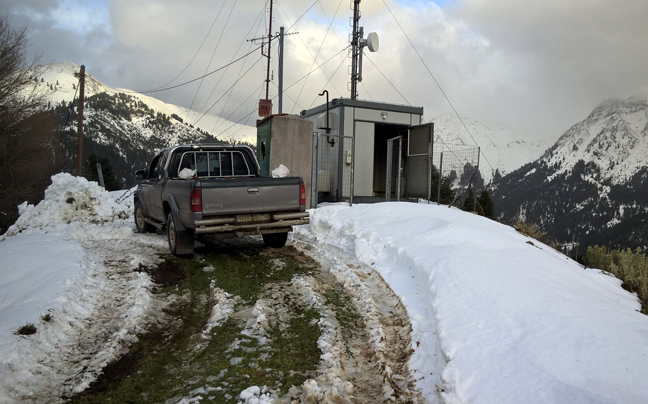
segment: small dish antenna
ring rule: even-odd
[[[371,52],[375,52],[378,51],[379,47],[379,41],[378,34],[374,32],[370,32],[372,33],[369,33],[365,41],[364,41],[366,45]]]
[[[379,47],[379,41],[377,33],[373,32],[369,33],[366,39],[362,38],[363,32],[362,26],[360,29],[359,52],[359,63],[357,79],[358,83],[362,81],[362,75],[363,53],[363,49],[365,46],[372,52],[376,52]]]

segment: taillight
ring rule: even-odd
[[[192,188],[190,198],[191,212],[202,212],[202,192],[201,188]]]
[[[303,182],[300,182],[300,188],[299,186],[300,194],[300,207],[306,205],[306,194],[305,187]]]

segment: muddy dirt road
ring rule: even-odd
[[[219,242],[197,250],[198,254],[191,260],[169,258],[159,267],[143,267],[159,285],[156,295],[164,304],[158,324],[143,335],[120,360],[109,365],[87,391],[72,398],[72,402],[140,402],[187,403],[194,402],[245,403],[349,403],[424,402],[415,386],[407,365],[411,354],[410,326],[404,306],[378,274],[370,268],[342,259],[316,262],[309,256],[309,244],[297,242],[293,246],[277,250],[265,248],[260,240],[252,239]]]

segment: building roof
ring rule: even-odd
[[[379,102],[361,100],[346,98],[336,98],[330,101],[329,109],[346,106],[347,107],[352,107],[370,109],[392,112],[399,112],[413,114],[423,116],[423,107],[410,106],[406,105],[394,104]],[[301,117],[308,117],[319,114],[326,111],[326,104],[323,104],[308,110],[302,110],[300,114]]]

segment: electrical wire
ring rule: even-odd
[[[309,69],[310,71],[317,62],[317,59],[322,49],[328,35],[331,30],[332,25],[338,12],[341,5],[342,1],[340,1],[333,17],[334,18],[329,21],[329,25],[316,54],[313,58],[313,61]],[[300,91],[296,99],[299,100],[303,91],[308,80],[308,76],[302,84]],[[291,114],[294,110],[295,104],[293,104],[293,109],[292,107]],[[321,2],[320,5],[321,7]],[[322,9],[323,11],[323,6]],[[330,78],[329,81],[330,83]]]
[[[467,127],[463,120],[450,100],[433,74],[414,45],[386,2],[385,0],[382,1],[406,38],[420,60],[448,103],[457,117],[468,134],[477,146],[477,143],[469,129]],[[495,170],[485,154],[482,150],[481,153],[491,169],[494,176]]]
[[[290,28],[287,31],[291,29],[295,26],[297,22],[307,14],[318,1],[314,2],[307,11],[302,14],[296,22],[292,24]],[[300,35],[299,38],[305,49],[309,54],[313,58],[315,58],[307,45]],[[282,8],[280,3],[277,4],[285,17],[287,21],[289,18],[286,13]],[[328,76],[324,71],[323,73],[326,78],[327,77],[329,84],[333,78]],[[334,84],[332,84],[333,88],[337,93],[341,93]],[[332,21],[328,19],[328,16],[326,16],[328,22],[332,25]],[[341,46],[345,46],[342,43]],[[325,16],[327,14],[324,12]],[[338,41],[340,41],[339,39],[338,37]],[[336,35],[337,38],[337,32]]]
[[[255,63],[251,65],[249,69],[238,79],[234,82],[230,88],[225,91],[222,96],[218,98],[194,123],[195,124],[197,124],[201,119],[205,117],[208,112],[223,98],[227,92],[231,89],[242,79],[250,72],[252,68],[256,66],[263,57],[259,57]]]
[[[363,56],[371,63],[392,87],[403,99],[407,104],[411,106],[412,105],[407,99],[398,89],[386,76],[380,69],[368,56],[368,55]]]
[[[319,3],[319,0],[315,0],[311,6],[285,31],[290,31],[296,24],[298,22],[315,6],[315,4]],[[280,3],[277,3],[284,14],[286,16],[287,16],[285,12],[283,10]]]
[[[227,19],[222,29],[209,61],[205,69],[205,73],[208,71],[211,64],[218,48],[224,32],[231,17],[234,7],[237,1],[235,0],[233,4]],[[204,77],[200,82],[188,111],[186,119],[188,118],[189,111],[193,109],[193,106],[202,86],[204,81]],[[224,7],[224,6],[227,1],[224,1],[222,4],[218,14],[220,15],[220,13]]]
[[[306,74],[289,86],[284,89],[284,91],[288,90],[294,86],[302,80],[303,80],[311,74],[322,68],[325,65],[336,57],[340,54],[346,51],[350,46],[350,45],[345,48],[341,50],[316,68]]]
[[[211,132],[214,132],[216,128],[220,126],[219,123],[220,119],[224,112],[225,108],[228,104],[230,98],[234,91],[234,87],[229,93],[227,98],[223,104],[220,113],[217,114],[217,119],[212,128]],[[255,25],[256,25],[258,30],[261,21],[264,10],[261,10],[254,22],[253,22],[245,36],[246,38],[249,37]],[[250,47],[253,46],[251,41],[242,40],[234,54],[235,55],[238,53],[245,42],[250,42]],[[243,63],[240,68],[238,72],[236,80],[240,78],[246,63]],[[211,99],[211,97],[220,83],[220,78],[218,82],[214,87],[207,100]],[[239,109],[236,107],[235,111]],[[221,78],[226,74],[224,73]],[[205,104],[206,107],[208,101]],[[203,111],[201,109],[200,113]]]
[[[263,88],[266,85],[263,83],[258,87],[244,99],[236,109],[231,112],[228,116],[224,118],[225,120],[229,121],[231,116],[239,110],[250,98],[253,95],[258,92],[259,94],[259,99]],[[226,121],[221,121],[219,125],[212,129],[212,133],[213,132],[219,128]],[[256,104],[253,111],[257,109]]]
[[[322,90],[323,89],[330,83],[333,76],[335,76],[335,75],[342,65],[346,60],[346,58],[344,58],[340,63],[329,80],[322,86]],[[316,103],[320,96],[318,93],[318,96],[317,94],[308,108],[309,109],[311,109],[315,103]]]
[[[141,91],[137,90],[132,90],[120,89],[103,84],[105,87],[110,88],[117,91],[125,93],[135,93],[146,94],[155,93],[159,92],[166,91],[177,88],[187,85],[214,74],[243,59],[260,49],[260,46],[255,48],[246,54],[227,64],[210,72],[203,75],[182,83],[172,86],[160,89],[154,90],[145,90]]]
[[[173,79],[166,83],[157,87],[153,88],[153,91],[167,86],[173,82],[177,79],[186,71],[196,58],[206,41],[218,18],[220,14],[220,9],[218,13],[212,23],[202,42],[193,57],[180,73],[173,78]]]

